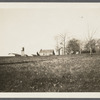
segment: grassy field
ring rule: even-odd
[[[100,55],[93,55],[92,57],[89,55],[81,54],[83,55],[74,55],[58,56],[40,57],[0,57],[0,92],[100,92]]]

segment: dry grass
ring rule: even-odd
[[[88,55],[69,55],[67,56],[59,56],[41,57],[12,57],[0,58],[0,91],[3,92],[100,92],[100,69],[100,55],[93,55],[92,57]]]

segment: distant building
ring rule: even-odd
[[[100,45],[96,44],[95,49],[95,50],[97,54],[100,53]]]
[[[19,57],[21,57],[21,55],[16,53],[9,53],[8,55]]]
[[[23,46],[21,52],[21,56],[26,57],[29,55],[25,54],[25,50]]]
[[[41,49],[39,53],[40,56],[46,56],[55,55],[55,54],[54,50],[43,50]]]
[[[32,54],[33,58],[34,57],[38,56],[36,54]]]
[[[21,54],[13,53],[9,53],[8,55],[20,57],[18,56],[22,57],[20,56],[24,57],[27,57],[29,55],[25,54],[24,50],[25,52],[24,47],[22,47]]]
[[[76,54],[79,54],[79,51],[76,51]]]
[[[21,54],[21,56],[25,56],[24,51],[24,47],[22,47]]]

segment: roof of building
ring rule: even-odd
[[[7,55],[11,55],[20,56],[22,55],[15,53],[10,53]],[[24,54],[24,56],[29,56],[26,54]]]
[[[52,50],[40,50],[39,54],[40,53],[53,53],[55,51],[51,49]]]
[[[13,55],[22,56],[20,54],[14,53],[9,53],[9,55]]]

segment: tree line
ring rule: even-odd
[[[89,32],[88,30],[88,35],[85,41],[82,41],[75,38],[68,39],[67,34],[57,34],[59,35],[55,36],[56,44],[55,48],[58,55],[75,54],[88,53],[91,55],[94,53],[95,53],[100,51],[100,39],[94,39],[93,37],[96,32],[96,31]]]

